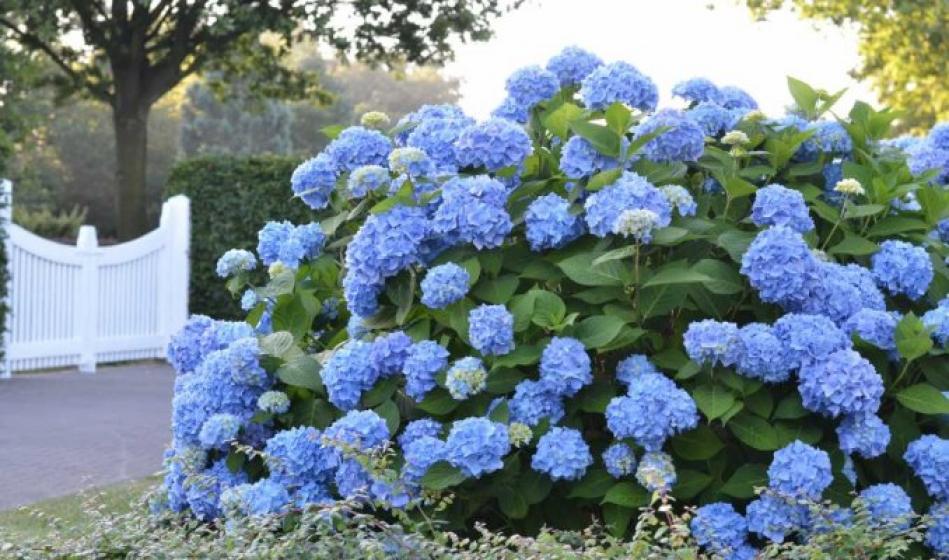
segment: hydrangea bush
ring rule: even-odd
[[[294,172],[290,189],[315,212],[312,224],[270,223],[261,232],[257,254],[230,252],[217,267],[249,313],[244,324],[194,317],[170,345],[169,358],[178,371],[164,505],[204,519],[292,511],[342,498],[368,501],[401,518],[437,518],[462,531],[477,521],[529,534],[547,526],[574,530],[601,518],[617,536],[626,533],[653,494],[700,506],[692,528],[707,553],[749,559],[762,544],[802,538],[848,522],[855,494],[881,526],[899,528],[908,516],[933,512],[928,543],[944,555],[949,477],[949,368],[945,353],[949,332],[946,127],[940,124],[925,140],[885,140],[894,113],[857,103],[844,119],[829,112],[838,97],[789,78],[794,104],[787,116],[766,117],[746,91],[697,78],[675,85],[675,106],[658,109],[658,91],[651,79],[626,62],[607,62],[572,46],[547,63],[517,71],[506,83],[508,96],[492,117],[479,123],[454,106],[424,106],[384,133],[374,119],[342,131],[328,147]],[[246,281],[258,258],[270,273],[269,284],[253,287]],[[819,513],[801,504],[822,499],[837,505]]]

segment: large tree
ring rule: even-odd
[[[116,141],[118,234],[126,240],[147,230],[145,186],[148,115],[153,105],[187,76],[202,70],[214,70],[224,84],[239,75],[253,75],[252,90],[262,95],[287,97],[315,95],[319,89],[312,76],[289,69],[279,62],[293,44],[302,39],[316,40],[368,62],[399,62],[440,63],[452,56],[451,40],[483,40],[490,36],[489,22],[504,9],[516,5],[520,0],[43,0],[0,0],[0,42],[12,40],[28,51],[41,52],[56,64],[59,72],[55,82],[63,95],[83,94],[111,105]]]
[[[945,0],[745,0],[754,13],[761,15],[790,3],[805,18],[829,21],[836,25],[850,24],[857,26],[860,39],[859,48],[863,64],[853,72],[856,79],[870,79],[881,101],[905,112],[900,124],[905,129],[921,130],[930,127],[937,121],[949,119],[949,91],[946,87],[946,74],[949,57],[949,3]]]

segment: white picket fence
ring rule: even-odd
[[[190,203],[187,197],[176,195],[163,204],[159,228],[133,241],[99,248],[95,227],[82,226],[75,246],[56,243],[37,236],[12,223],[12,184],[0,179],[0,194],[5,202],[0,220],[5,228],[10,282],[8,293],[9,308],[4,348],[5,357],[0,377],[8,377],[15,371],[77,366],[81,372],[95,372],[96,364],[131,360],[163,357],[169,338],[187,320],[189,267]]]

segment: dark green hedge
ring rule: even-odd
[[[231,319],[242,317],[238,303],[232,299],[225,287],[225,282],[215,275],[215,264],[220,255],[232,247],[256,251],[258,230],[269,220],[289,220],[295,223],[305,223],[314,220],[313,212],[300,202],[291,198],[290,177],[300,159],[275,156],[242,157],[209,156],[182,161],[173,169],[165,189],[165,197],[183,193],[191,199],[192,223],[190,301],[190,312]]]

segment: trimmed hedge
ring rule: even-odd
[[[215,317],[233,319],[243,318],[238,302],[233,299],[215,272],[216,261],[226,250],[233,248],[256,250],[258,232],[268,220],[288,220],[295,223],[306,223],[313,220],[313,212],[291,198],[289,187],[291,173],[300,162],[298,158],[275,156],[238,157],[226,156],[208,156],[183,161],[176,165],[171,174],[165,189],[165,197],[185,193],[191,200],[192,226],[191,245],[190,311]],[[265,271],[258,270],[262,280]]]

